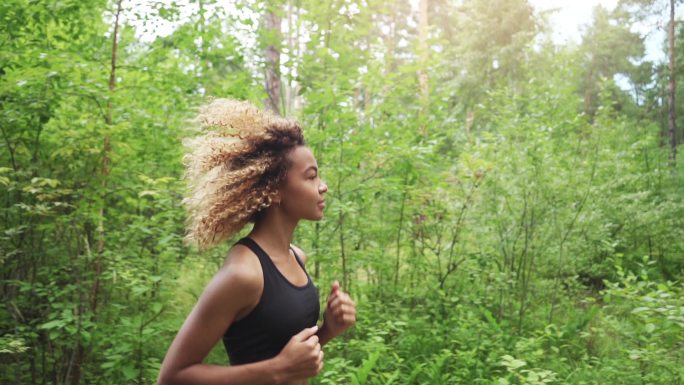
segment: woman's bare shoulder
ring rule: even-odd
[[[240,245],[236,245],[231,248],[222,266],[207,285],[200,301],[200,309],[222,309],[226,317],[219,318],[233,320],[240,317],[247,310],[252,308],[257,303],[263,289],[263,276],[258,258],[247,247]]]
[[[247,247],[240,245],[235,245],[230,250],[222,266],[209,283],[205,289],[203,295],[212,304],[230,303],[237,306],[233,310],[239,313],[244,307],[248,307],[254,303],[261,295],[261,291],[263,286],[263,277],[259,260]],[[223,308],[229,308],[229,306]]]
[[[262,284],[262,274],[261,265],[257,256],[247,247],[238,243],[231,248],[219,272],[225,278],[229,278],[236,281],[236,283],[247,286],[247,288],[259,288]]]

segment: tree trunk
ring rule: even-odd
[[[384,49],[384,69],[383,76],[390,80],[396,68],[395,57],[395,53],[397,44],[396,27],[396,20],[397,16],[394,11],[388,18],[386,28],[386,32],[383,32],[382,23],[381,21],[378,27],[380,31]],[[385,81],[380,92],[380,98],[384,99],[391,94],[394,88],[391,82]]]
[[[110,97],[108,98],[105,122],[108,128],[103,141],[103,155],[101,172],[102,180],[102,185],[101,204],[99,213],[98,234],[97,254],[95,264],[95,279],[92,292],[91,301],[91,309],[94,314],[97,310],[97,303],[101,270],[102,255],[105,249],[105,234],[104,223],[107,191],[107,184],[110,167],[111,137],[110,139],[109,128],[113,124],[112,113],[112,105],[111,98],[116,87],[116,65],[118,49],[118,43],[119,21],[122,8],[122,0],[118,0],[113,34],[112,39],[111,62],[109,84]]]
[[[668,106],[669,112],[668,116],[670,145],[671,145],[670,160],[672,166],[676,166],[677,145],[675,111],[675,94],[676,90],[675,77],[675,0],[670,0],[670,18],[668,32],[669,54],[669,70],[670,72]]]
[[[419,57],[420,63],[418,73],[418,77],[420,93],[420,103],[421,107],[420,112],[420,125],[421,135],[425,137],[427,136],[427,130],[425,120],[427,116],[429,108],[429,90],[427,69],[428,63],[428,46],[427,42],[428,36],[428,0],[420,0],[419,21]]]
[[[404,221],[404,214],[407,197],[408,184],[410,172],[407,168],[404,180],[402,198],[400,207],[399,218],[399,223],[397,231],[396,240],[396,256],[395,261],[394,284],[394,288],[396,292],[399,280],[401,263],[401,235],[403,227]]]
[[[102,269],[102,260],[105,249],[105,211],[107,195],[107,182],[110,169],[110,163],[111,141],[109,130],[113,122],[112,115],[112,105],[111,98],[116,86],[116,66],[118,46],[118,37],[120,17],[122,10],[122,0],[118,0],[117,3],[112,39],[111,62],[109,82],[109,97],[107,103],[105,118],[106,130],[103,141],[103,153],[101,169],[102,187],[100,200],[101,199],[98,216],[98,225],[97,229],[98,237],[95,261],[93,269],[94,271],[93,284],[91,289],[90,298],[91,315],[94,317],[97,311],[100,280]],[[85,359],[85,348],[79,340],[75,349],[75,356],[73,360],[73,373],[71,377],[71,384],[76,385],[80,383],[82,362],[83,363]]]
[[[342,275],[342,286],[347,292],[351,292],[351,283],[348,276],[348,272],[347,257],[345,245],[345,210],[340,210],[338,214],[338,227]],[[340,174],[337,179],[336,188],[340,201],[344,202],[342,183],[342,175]],[[339,146],[339,153],[338,164],[344,164],[344,159],[343,140],[340,139]],[[339,134],[341,139],[342,132],[340,132]]]
[[[299,41],[298,36],[296,35],[294,23],[294,16],[292,0],[288,0],[287,7],[287,23],[288,27],[287,34],[287,40],[288,50],[287,54],[288,58],[288,73],[284,95],[285,99],[283,103],[283,116],[291,116],[294,109],[294,98],[295,94],[293,81],[296,64],[295,63],[296,53],[295,44],[295,37],[297,37],[296,41]]]
[[[199,75],[199,81],[201,89],[205,95],[213,95],[212,82],[209,78],[209,62],[207,53],[208,49],[206,32],[205,9],[203,0],[198,0],[198,14],[199,18],[197,28],[199,40],[200,38],[198,61],[200,74]]]
[[[281,18],[273,8],[267,10],[265,18],[265,23],[267,34],[267,46],[265,54],[266,61],[265,86],[267,94],[267,98],[264,103],[266,108],[276,115],[280,115],[280,95],[281,91],[280,68],[280,53],[279,46],[281,38]]]

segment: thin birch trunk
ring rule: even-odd
[[[670,77],[669,84],[668,107],[669,111],[668,116],[669,136],[671,149],[670,156],[670,162],[673,168],[676,164],[677,148],[677,139],[675,107],[675,95],[676,91],[675,72],[675,0],[670,0],[670,17],[668,29],[669,57],[669,65]]]
[[[109,130],[104,135],[103,146],[103,156],[101,169],[102,183],[101,205],[99,212],[97,254],[96,252],[95,271],[95,281],[93,287],[91,298],[91,311],[96,314],[98,303],[98,296],[102,266],[102,259],[105,249],[105,229],[104,225],[108,180],[110,169],[111,141]],[[113,122],[112,113],[112,97],[116,87],[116,76],[118,45],[119,20],[122,9],[122,0],[118,0],[112,42],[110,75],[109,84],[110,97],[108,98],[105,122],[108,128],[112,126]]]
[[[105,118],[105,123],[107,127],[103,141],[103,155],[101,168],[102,188],[101,192],[97,231],[98,237],[94,268],[94,279],[90,295],[90,301],[91,315],[94,317],[97,312],[99,289],[102,270],[102,261],[105,248],[105,212],[107,193],[107,183],[110,170],[111,140],[109,129],[113,123],[112,114],[112,103],[111,98],[116,87],[116,68],[118,45],[118,36],[120,25],[120,17],[122,10],[122,0],[118,0],[117,3],[112,39],[111,62],[109,84],[108,83],[110,94],[107,103]],[[72,360],[73,364],[69,370],[72,371],[71,380],[71,385],[76,385],[80,383],[82,370],[82,365],[85,360],[85,348],[79,340],[75,350],[75,355]]]
[[[280,103],[281,84],[280,73],[280,54],[279,45],[281,37],[281,18],[273,8],[266,11],[265,19],[265,23],[267,34],[267,46],[265,54],[266,63],[265,86],[267,94],[267,98],[264,103],[266,108],[273,113],[279,115],[281,114]]]
[[[288,46],[288,75],[284,94],[285,98],[284,102],[283,115],[287,116],[291,116],[293,112],[294,87],[293,82],[295,67],[295,43],[294,20],[292,0],[288,0],[287,9],[287,16],[288,34],[287,38]]]
[[[428,63],[428,46],[427,42],[428,36],[428,0],[420,0],[419,23],[419,57],[420,63],[418,73],[418,77],[420,93],[420,130],[420,134],[425,137],[427,136],[427,126],[425,122],[429,109],[429,89],[427,69]]]
[[[402,198],[400,207],[399,220],[399,225],[397,230],[396,241],[396,252],[394,282],[394,286],[396,292],[400,276],[401,260],[401,239],[402,231],[404,223],[404,216],[405,206],[407,198],[408,183],[410,171],[407,168],[404,180]]]

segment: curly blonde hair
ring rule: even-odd
[[[292,149],[305,144],[300,124],[296,121],[275,116],[260,110],[251,103],[229,99],[216,99],[201,107],[196,121],[199,131],[197,136],[186,138],[183,142],[187,150],[184,160],[189,191],[183,202],[188,210],[186,242],[196,244],[200,250],[205,250],[231,237],[249,222],[256,220],[261,210],[271,205],[290,165],[287,156]]]

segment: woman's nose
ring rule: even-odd
[[[326,183],[322,181],[320,185],[319,186],[319,191],[320,193],[324,193],[328,191],[328,187]]]

